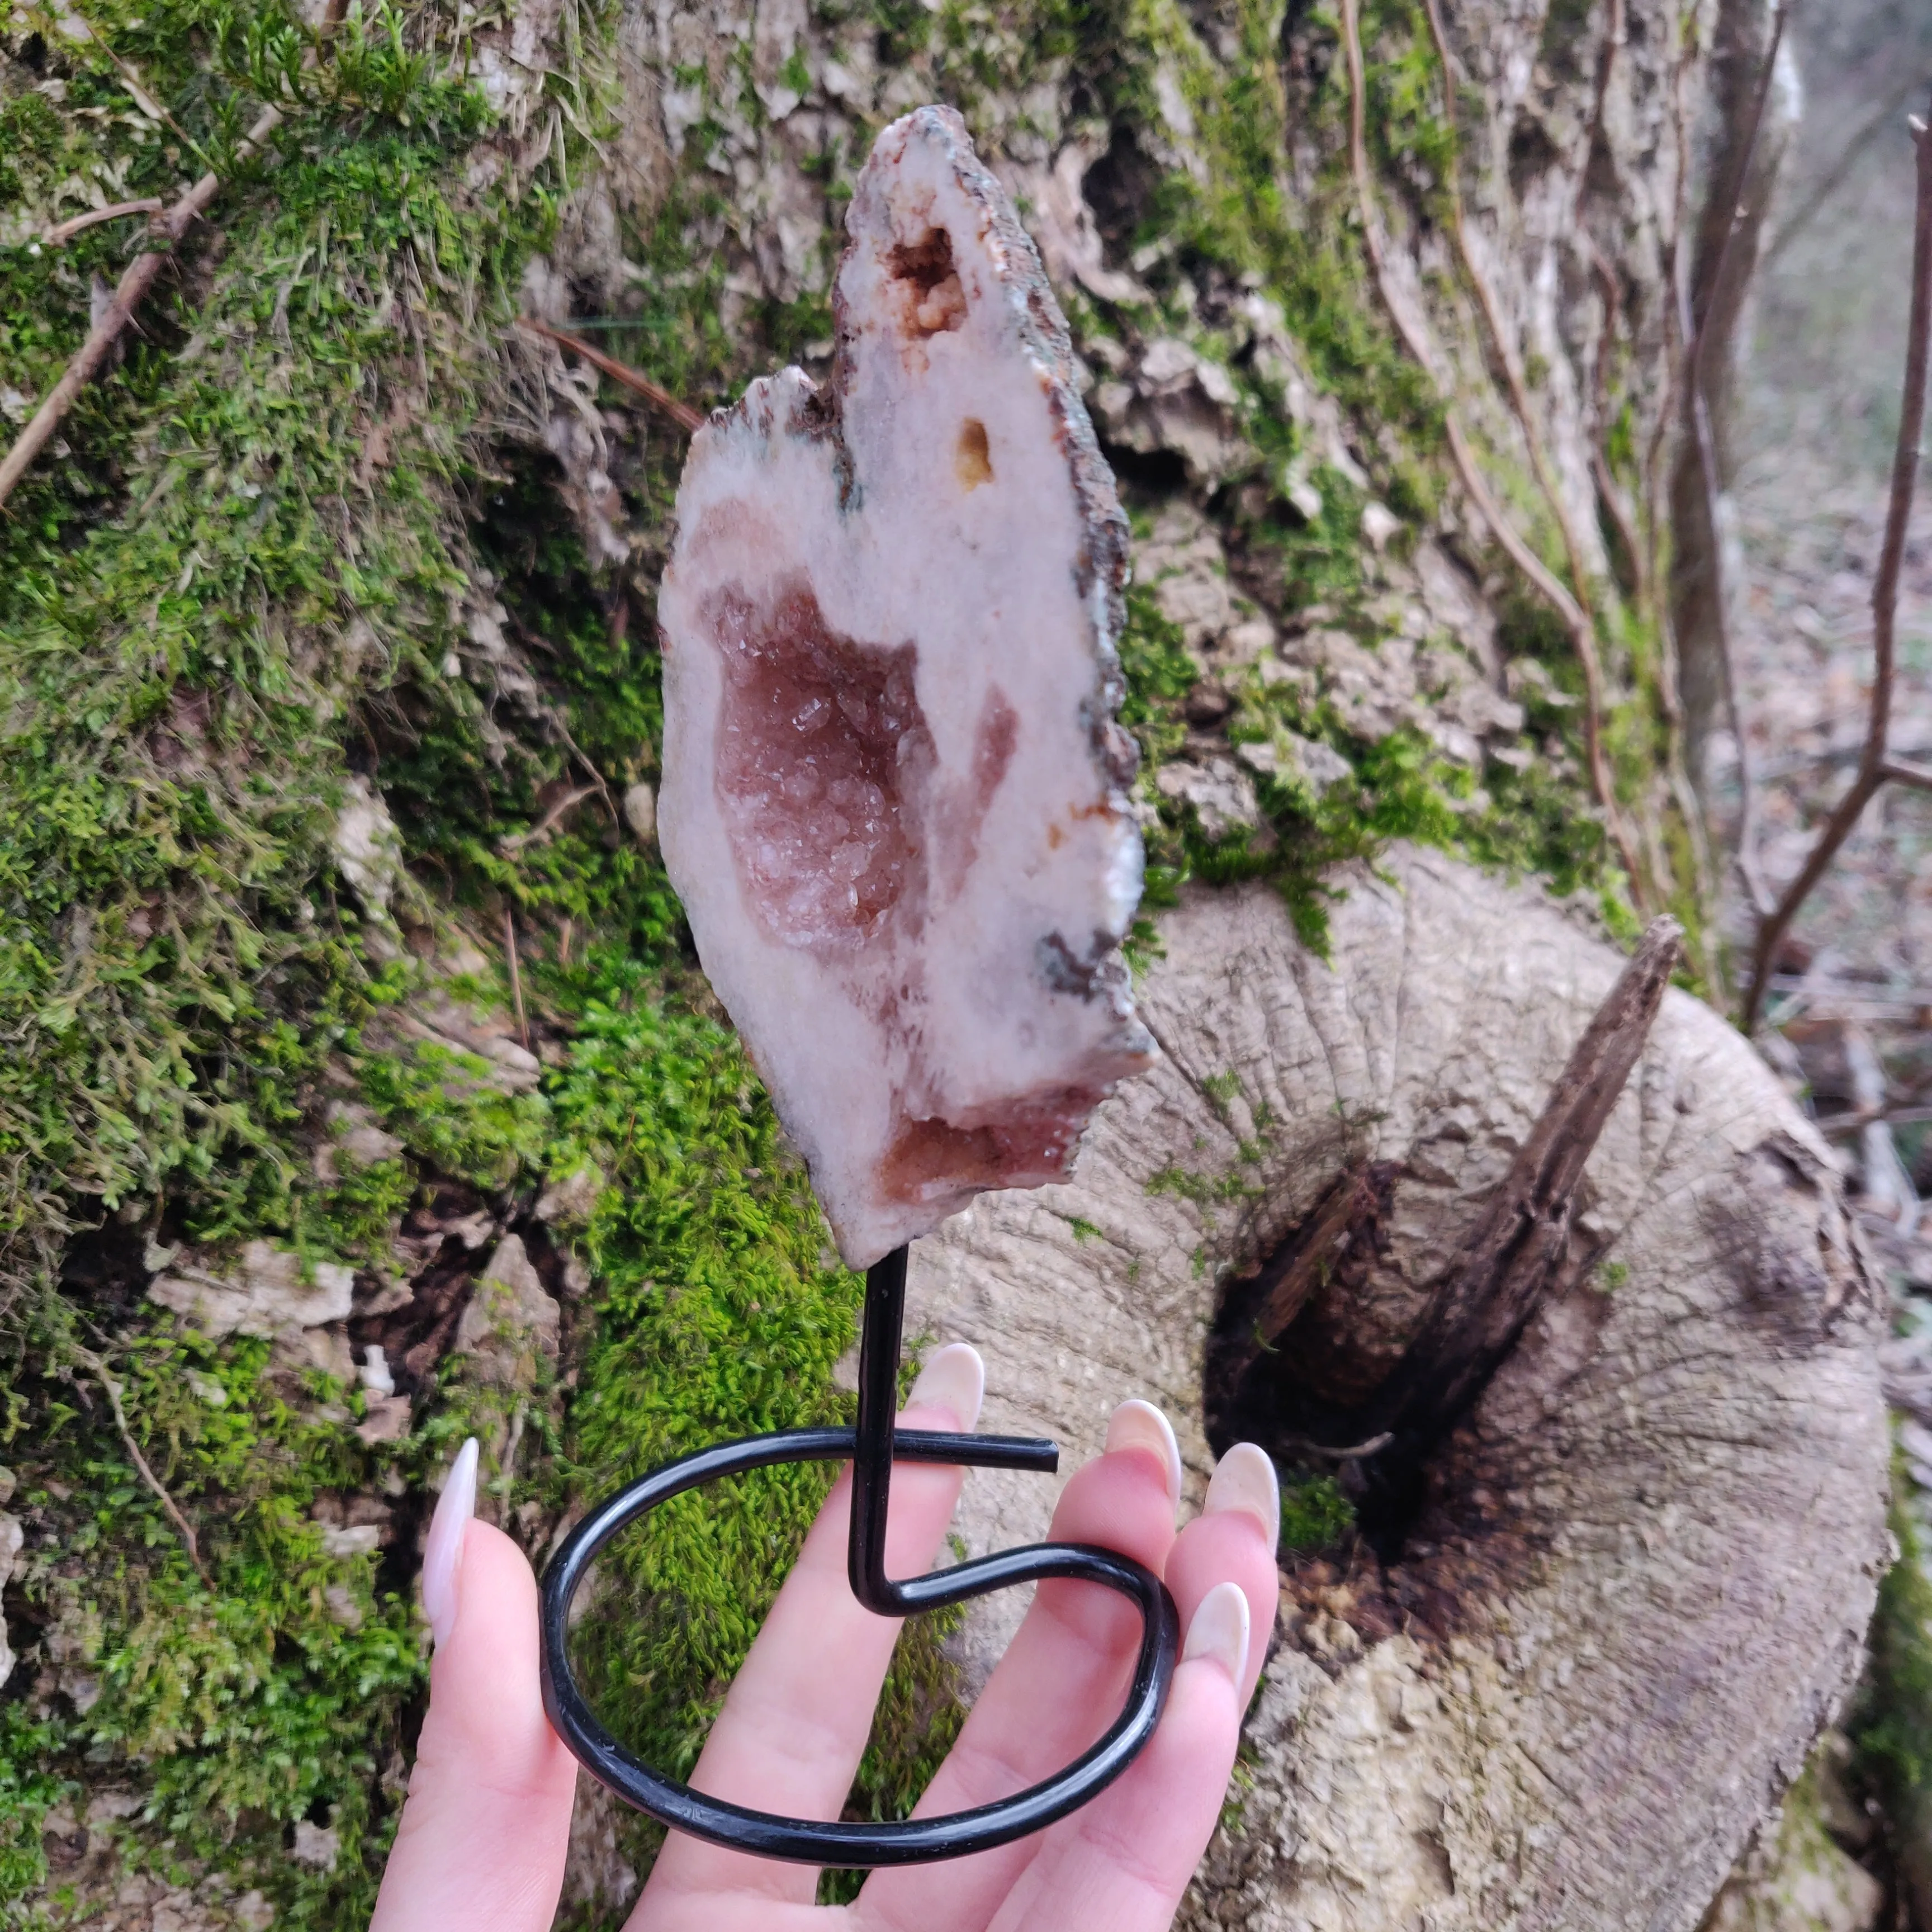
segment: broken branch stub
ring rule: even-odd
[[[1164,1058],[1096,1112],[1078,1176],[1040,1195],[989,1196],[912,1252],[908,1323],[941,1342],[970,1338],[987,1358],[986,1430],[1056,1436],[1069,1468],[1102,1450],[1110,1410],[1124,1394],[1156,1401],[1174,1423],[1189,1503],[1202,1496],[1217,1450],[1246,1436],[1309,1482],[1335,1471],[1309,1438],[1366,1457],[1394,1446],[1329,1434],[1319,1409],[1361,1406],[1401,1360],[1558,1092],[1566,1147],[1594,1140],[1574,1192],[1575,1246],[1598,1266],[1560,1265],[1514,1346],[1428,1451],[1406,1534],[1375,1542],[1334,1524],[1284,1550],[1281,1621],[1246,1732],[1250,1780],[1176,1922],[1187,1932],[1690,1932],[1857,1676],[1886,1544],[1888,1436],[1875,1352],[1887,1295],[1862,1252],[1826,1148],[1750,1045],[1702,1003],[1665,988],[1626,1080],[1607,1052],[1573,1078],[1578,1050],[1628,964],[1552,904],[1433,852],[1397,844],[1367,866],[1337,868],[1326,955],[1311,952],[1269,886],[1184,890],[1137,993]],[[1221,1318],[1241,1284],[1280,1285],[1338,1198],[1352,1232],[1268,1357],[1270,1404],[1229,1414],[1214,1353]],[[970,1556],[1046,1533],[1054,1486],[991,1470],[968,1485],[954,1526]],[[1023,1606],[992,1597],[972,1605],[952,1644],[975,1685],[1001,1654]],[[1562,1182],[1550,1148],[1536,1172]]]
[[[1571,1251],[1572,1225],[1582,1174],[1643,1048],[1682,951],[1682,928],[1673,918],[1655,920],[1578,1042],[1529,1136],[1446,1270],[1414,1338],[1370,1408],[1366,1424],[1344,1432],[1351,1438],[1382,1433],[1392,1438],[1384,1453],[1396,1461],[1418,1454],[1459,1416],[1513,1348],[1543,1297],[1566,1271],[1582,1271]]]
[[[884,130],[857,185],[834,298],[838,343],[832,380],[823,391],[796,368],[759,381],[697,434],[679,493],[677,538],[661,592],[667,706],[661,843],[704,963],[801,1149],[847,1262],[860,1267],[934,1226],[980,1191],[1064,1179],[1090,1110],[1154,1051],[1134,1013],[1118,949],[1138,902],[1142,850],[1125,795],[1136,754],[1116,720],[1127,526],[1076,391],[1066,332],[1032,245],[950,110],[922,107]]]

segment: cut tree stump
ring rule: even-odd
[[[1363,1534],[1320,1557],[1286,1552],[1276,1648],[1247,1730],[1252,1773],[1236,1826],[1217,1837],[1180,1922],[1261,1932],[1690,1930],[1852,1684],[1884,1562],[1887,1437],[1875,1354],[1884,1296],[1856,1244],[1826,1148],[1748,1044],[1700,1002],[1670,990],[1582,1174],[1565,1253],[1517,1342],[1400,1484],[1369,1484],[1360,1457],[1338,1462],[1363,1511]],[[1190,893],[1160,927],[1165,952],[1142,981],[1143,1010],[1167,1058],[1098,1113],[1072,1186],[986,1200],[914,1251],[909,1332],[976,1342],[988,1360],[987,1429],[1056,1436],[1070,1471],[1100,1451],[1112,1406],[1130,1394],[1158,1401],[1175,1420],[1193,1502],[1237,1420],[1291,1467],[1364,1414],[1413,1354],[1451,1264],[1468,1253],[1626,962],[1556,905],[1435,854],[1399,848],[1378,869],[1342,874],[1326,962],[1298,942],[1281,902],[1265,888]],[[974,1472],[956,1526],[974,1554],[1041,1535],[1053,1486],[1015,1474]],[[1309,1270],[1298,1311],[1237,1392],[1216,1379],[1312,1226],[1330,1245],[1347,1220],[1346,1248]],[[970,1682],[982,1681],[1024,1606],[984,1599],[958,1641]]]

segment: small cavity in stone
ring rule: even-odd
[[[955,452],[955,472],[963,488],[968,491],[994,480],[986,428],[980,420],[969,418],[963,423]]]
[[[926,863],[908,804],[932,766],[933,745],[914,692],[915,646],[868,646],[832,632],[808,583],[801,577],[784,586],[769,604],[733,590],[713,599],[710,618],[724,653],[727,690],[719,724],[717,777],[720,805],[742,886],[767,932],[785,944],[814,951],[856,950],[899,908],[916,916],[923,897]]]
[[[916,243],[897,244],[890,251],[890,266],[900,295],[907,334],[925,338],[961,328],[968,311],[965,296],[955,265],[950,234],[944,227],[932,227]]]
[[[1002,1108],[997,1118],[964,1126],[939,1118],[902,1120],[880,1166],[881,1190],[889,1198],[912,1203],[956,1194],[962,1185],[982,1188],[1040,1186],[1064,1178],[1070,1159],[1090,1113],[1104,1096],[1096,1088],[1071,1088]]]

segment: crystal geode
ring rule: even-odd
[[[1126,799],[1136,749],[1115,719],[1127,526],[1076,389],[1067,333],[1033,245],[952,110],[927,106],[887,128],[857,183],[835,296],[836,360],[824,389],[794,368],[758,382],[696,434],[676,501],[677,538],[661,590],[666,713],[660,839],[704,962],[804,1156],[846,1262],[860,1268],[935,1226],[980,1191],[1063,1179],[1092,1108],[1154,1055],[1118,951],[1139,898],[1142,850]]]

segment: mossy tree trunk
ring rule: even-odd
[[[412,1589],[424,1492],[467,1430],[489,1444],[486,1506],[538,1556],[585,1498],[682,1447],[833,1414],[856,1305],[757,1084],[696,974],[647,829],[659,722],[652,602],[682,436],[649,406],[513,324],[519,312],[572,327],[700,407],[784,358],[824,367],[840,211],[878,127],[926,98],[958,105],[1038,238],[1094,380],[1088,398],[1137,522],[1127,663],[1150,859],[1148,946],[1186,882],[1270,881],[1316,940],[1333,868],[1406,835],[1580,894],[1619,933],[1666,904],[1700,928],[1708,888],[1660,587],[1671,549],[1661,490],[1677,418],[1670,266],[1690,208],[1717,9],[1643,0],[1445,6],[1442,45],[1421,0],[1332,7],[1171,0],[466,4],[394,10],[20,4],[0,22],[0,412],[22,421],[86,334],[92,306],[142,238],[138,214],[50,242],[57,224],[216,172],[225,188],[0,521],[1,1172],[13,1568],[3,1606],[14,1660],[0,1705],[0,1888],[30,1922],[336,1927],[366,1910],[394,1818],[425,1679]],[[614,1565],[584,1637],[620,1718],[659,1763],[683,1767],[818,1490],[776,1476],[671,1521]],[[902,1804],[956,1719],[950,1664],[930,1640],[907,1648],[859,1802]],[[647,1829],[586,1805],[566,1909],[574,1924],[611,1922],[652,1849]],[[1580,604],[1600,673],[1594,699],[1549,582]],[[1351,168],[1351,24],[1362,54],[1365,178]],[[287,110],[268,153],[238,160],[239,136],[270,98]],[[1480,511],[1449,448],[1452,414],[1496,507]]]

